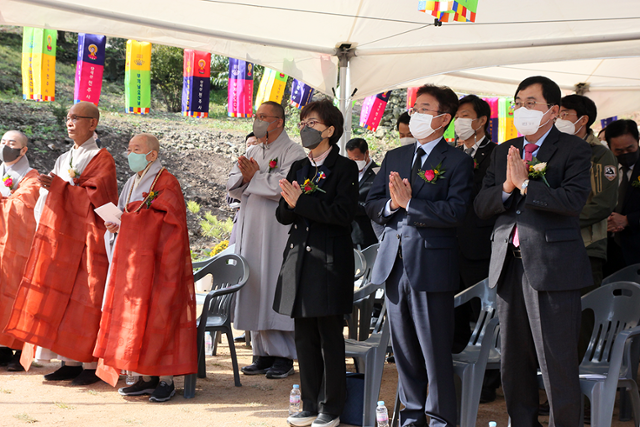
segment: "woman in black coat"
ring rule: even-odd
[[[282,195],[276,215],[279,222],[291,227],[276,290],[273,307],[276,312],[293,317],[295,321],[295,337],[301,380],[303,412],[288,418],[288,423],[295,426],[332,427],[338,425],[346,397],[346,387],[343,327],[344,314],[352,312],[354,264],[350,227],[356,213],[358,196],[358,168],[354,162],[340,155],[336,144],[343,132],[343,116],[331,102],[325,100],[308,104],[301,112],[300,132],[303,146],[311,150],[308,158],[294,162],[285,181],[281,180]]]

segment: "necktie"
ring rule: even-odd
[[[533,153],[539,147],[535,144],[528,143],[524,145],[525,154],[524,158],[526,162],[532,161],[533,157]],[[514,247],[519,247],[519,236],[517,224],[514,228],[512,243]]]
[[[623,207],[627,189],[629,183],[628,174],[629,168],[621,165],[621,173],[619,186],[618,191],[618,202],[616,208],[614,212],[621,213]]]
[[[465,154],[470,155],[468,156],[472,156],[473,151],[473,147],[469,148],[465,148],[464,150]]]
[[[411,171],[410,179],[409,180],[412,185],[418,176],[418,172],[422,164],[421,159],[422,161],[422,157],[425,153],[422,147],[419,147],[416,152],[416,154],[414,162]]]

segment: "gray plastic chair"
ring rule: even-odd
[[[623,282],[621,281],[629,282],[640,283],[640,264],[633,264],[635,265],[628,266],[618,271],[603,279],[602,285],[609,284],[615,282]]]
[[[345,357],[354,359],[357,372],[364,372],[364,391],[362,427],[376,427],[376,417],[375,410],[379,395],[385,358],[390,335],[390,330],[388,322],[384,320],[385,311],[384,306],[373,334],[364,341],[358,341],[350,339],[345,339]],[[372,285],[367,288],[366,292],[374,293],[380,286]]]
[[[348,322],[349,338],[363,341],[368,338],[371,328],[371,319],[373,312],[375,297],[375,292],[371,293],[366,290],[370,283],[371,273],[379,248],[379,244],[374,244],[361,251],[364,262],[364,271],[361,280],[360,288],[355,291],[354,298],[353,310]],[[375,290],[382,288],[382,284]]]
[[[366,266],[364,257],[363,256],[360,250],[356,249],[354,249],[354,260],[355,264],[354,273],[354,280],[360,279],[363,275],[364,275]]]
[[[365,271],[363,277],[366,282],[370,282],[372,270],[376,260],[380,244],[376,243],[362,250],[361,253],[364,259],[365,263]]]
[[[499,330],[497,314],[495,309],[496,293],[496,288],[489,288],[487,278],[473,286],[457,294],[454,300],[454,306],[458,307],[474,298],[479,298],[481,302],[481,311],[477,323],[466,348],[460,354],[453,354],[454,373],[459,376],[461,380],[460,401],[458,405],[460,427],[475,427],[476,423],[481,391],[486,368],[500,369]],[[391,425],[395,426],[399,418],[400,404],[399,394],[397,390],[395,405]]]
[[[640,334],[638,323],[640,319],[640,285],[632,282],[613,282],[594,290],[582,298],[582,310],[594,310],[595,326],[585,355],[580,365],[580,383],[582,392],[591,400],[591,426],[596,427],[611,427],[617,388],[621,387],[629,391],[636,426],[640,420],[640,398],[637,385],[633,378],[630,339]],[[594,374],[598,377],[586,377]]]
[[[232,244],[222,251],[214,256],[204,260],[193,262],[192,263],[192,268],[195,270],[203,268],[217,258],[223,255],[230,254],[234,253],[235,248],[235,244]]]
[[[198,280],[210,273],[213,277],[213,285],[212,289],[205,298],[202,313],[198,321],[197,341],[198,361],[198,378],[206,378],[204,339],[206,331],[219,331],[226,334],[232,359],[234,375],[234,382],[237,387],[241,386],[238,365],[230,319],[230,309],[233,293],[237,292],[247,282],[249,275],[249,268],[244,258],[235,254],[228,254],[219,256],[194,274],[194,280]],[[195,376],[185,377],[185,398],[189,387],[195,393]]]

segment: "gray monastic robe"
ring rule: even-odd
[[[272,308],[276,284],[288,235],[289,228],[278,223],[275,214],[281,195],[279,180],[285,179],[292,163],[305,157],[304,149],[289,138],[284,130],[277,139],[265,147],[261,144],[248,147],[247,158],[253,157],[260,167],[260,171],[256,173],[248,184],[242,186],[242,175],[236,162],[228,178],[227,189],[230,196],[241,201],[238,219],[235,251],[246,259],[250,269],[249,281],[237,294],[234,323],[236,329],[252,331],[271,330],[294,331],[293,319],[276,313]],[[269,173],[269,162],[273,159],[277,159],[277,167]]]

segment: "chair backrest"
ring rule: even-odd
[[[361,251],[363,257],[365,262],[365,267],[364,271],[363,278],[365,282],[370,282],[372,270],[376,260],[380,244],[376,243],[368,247]]]
[[[244,258],[236,254],[227,254],[218,257],[194,274],[194,280],[198,280],[207,275],[211,274],[213,278],[212,290],[208,294],[203,307],[203,312],[207,311],[207,317],[214,316],[229,317],[230,307],[233,293],[243,286],[249,278],[249,268]]]
[[[364,275],[366,266],[365,260],[363,256],[361,251],[357,249],[353,249],[354,255],[354,260],[355,264],[354,273],[354,280],[361,278]]]
[[[602,285],[609,284],[615,282],[629,282],[640,283],[640,264],[633,264],[635,265],[628,266],[618,271],[603,279]]]
[[[204,267],[220,256],[228,254],[233,254],[235,250],[235,244],[231,244],[233,245],[230,245],[225,249],[219,253],[210,258],[199,261],[192,262],[192,268],[195,269],[200,269]]]
[[[474,298],[479,298],[481,303],[481,311],[477,322],[469,341],[468,346],[480,346],[486,330],[489,321],[497,315],[496,310],[496,288],[490,288],[488,284],[488,279],[484,279],[471,287],[466,289],[455,296],[454,302],[454,306],[457,307],[469,301]]]
[[[600,287],[582,297],[582,310],[592,310],[595,318],[594,327],[586,353],[581,363],[581,368],[590,371],[596,370],[605,373],[609,366],[612,349],[617,335],[620,332],[637,326],[640,319],[640,285],[632,282],[614,282]]]

